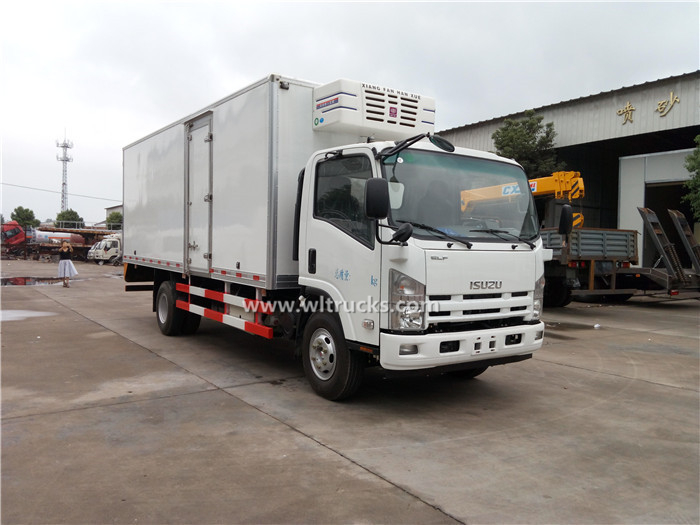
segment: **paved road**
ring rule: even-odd
[[[546,345],[529,361],[491,369],[471,382],[442,377],[387,379],[372,369],[360,394],[346,403],[331,403],[313,395],[289,349],[205,320],[196,336],[168,338],[158,332],[148,293],[124,293],[119,268],[77,263],[80,276],[68,290],[58,285],[3,286],[2,296],[2,523],[699,523],[700,302],[635,299],[621,306],[574,303],[567,308],[546,311]],[[3,260],[2,277],[55,276],[56,264]]]

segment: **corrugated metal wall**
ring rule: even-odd
[[[553,122],[557,135],[555,147],[562,147],[700,125],[700,70],[693,73],[651,82],[536,109],[536,114],[544,117],[543,123]],[[502,124],[505,118],[523,118],[521,113],[484,122],[438,132],[457,146],[489,151],[495,150],[491,136]]]

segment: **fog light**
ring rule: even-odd
[[[543,338],[543,331],[537,331],[536,333],[535,340],[539,340]]]
[[[442,353],[446,353],[455,352],[459,351],[460,347],[460,341],[444,341],[440,343],[439,352]]]
[[[399,355],[414,355],[418,354],[418,346],[416,345],[400,345],[399,351]]]
[[[510,334],[506,336],[505,341],[505,345],[511,345],[520,344],[522,341],[522,334]]]

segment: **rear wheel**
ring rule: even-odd
[[[170,281],[163,281],[158,290],[156,300],[156,313],[158,325],[161,331],[165,335],[172,336],[181,335],[186,312],[177,308],[176,306],[175,285]]]
[[[302,355],[304,369],[307,379],[316,393],[329,400],[339,400],[348,398],[357,391],[361,384],[364,373],[364,368],[362,356],[349,350],[345,341],[340,323],[336,316],[326,312],[314,314],[305,327],[303,340]]]
[[[202,318],[198,315],[190,312],[181,311],[185,314],[184,322],[182,326],[182,335],[191,335],[195,333],[198,329]]]

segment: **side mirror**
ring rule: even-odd
[[[386,218],[388,215],[390,204],[389,192],[387,180],[382,178],[373,178],[367,180],[365,184],[365,214],[367,218],[377,220]]]
[[[573,226],[573,214],[571,206],[567,204],[562,206],[559,224],[558,229],[558,233],[564,235],[568,235],[571,233]]]
[[[397,242],[403,244],[412,236],[413,232],[413,226],[408,223],[403,223],[396,231],[392,237],[390,242]]]
[[[450,152],[454,152],[456,147],[452,144],[447,140],[439,136],[435,135],[429,135],[429,139],[432,144],[445,151]]]

